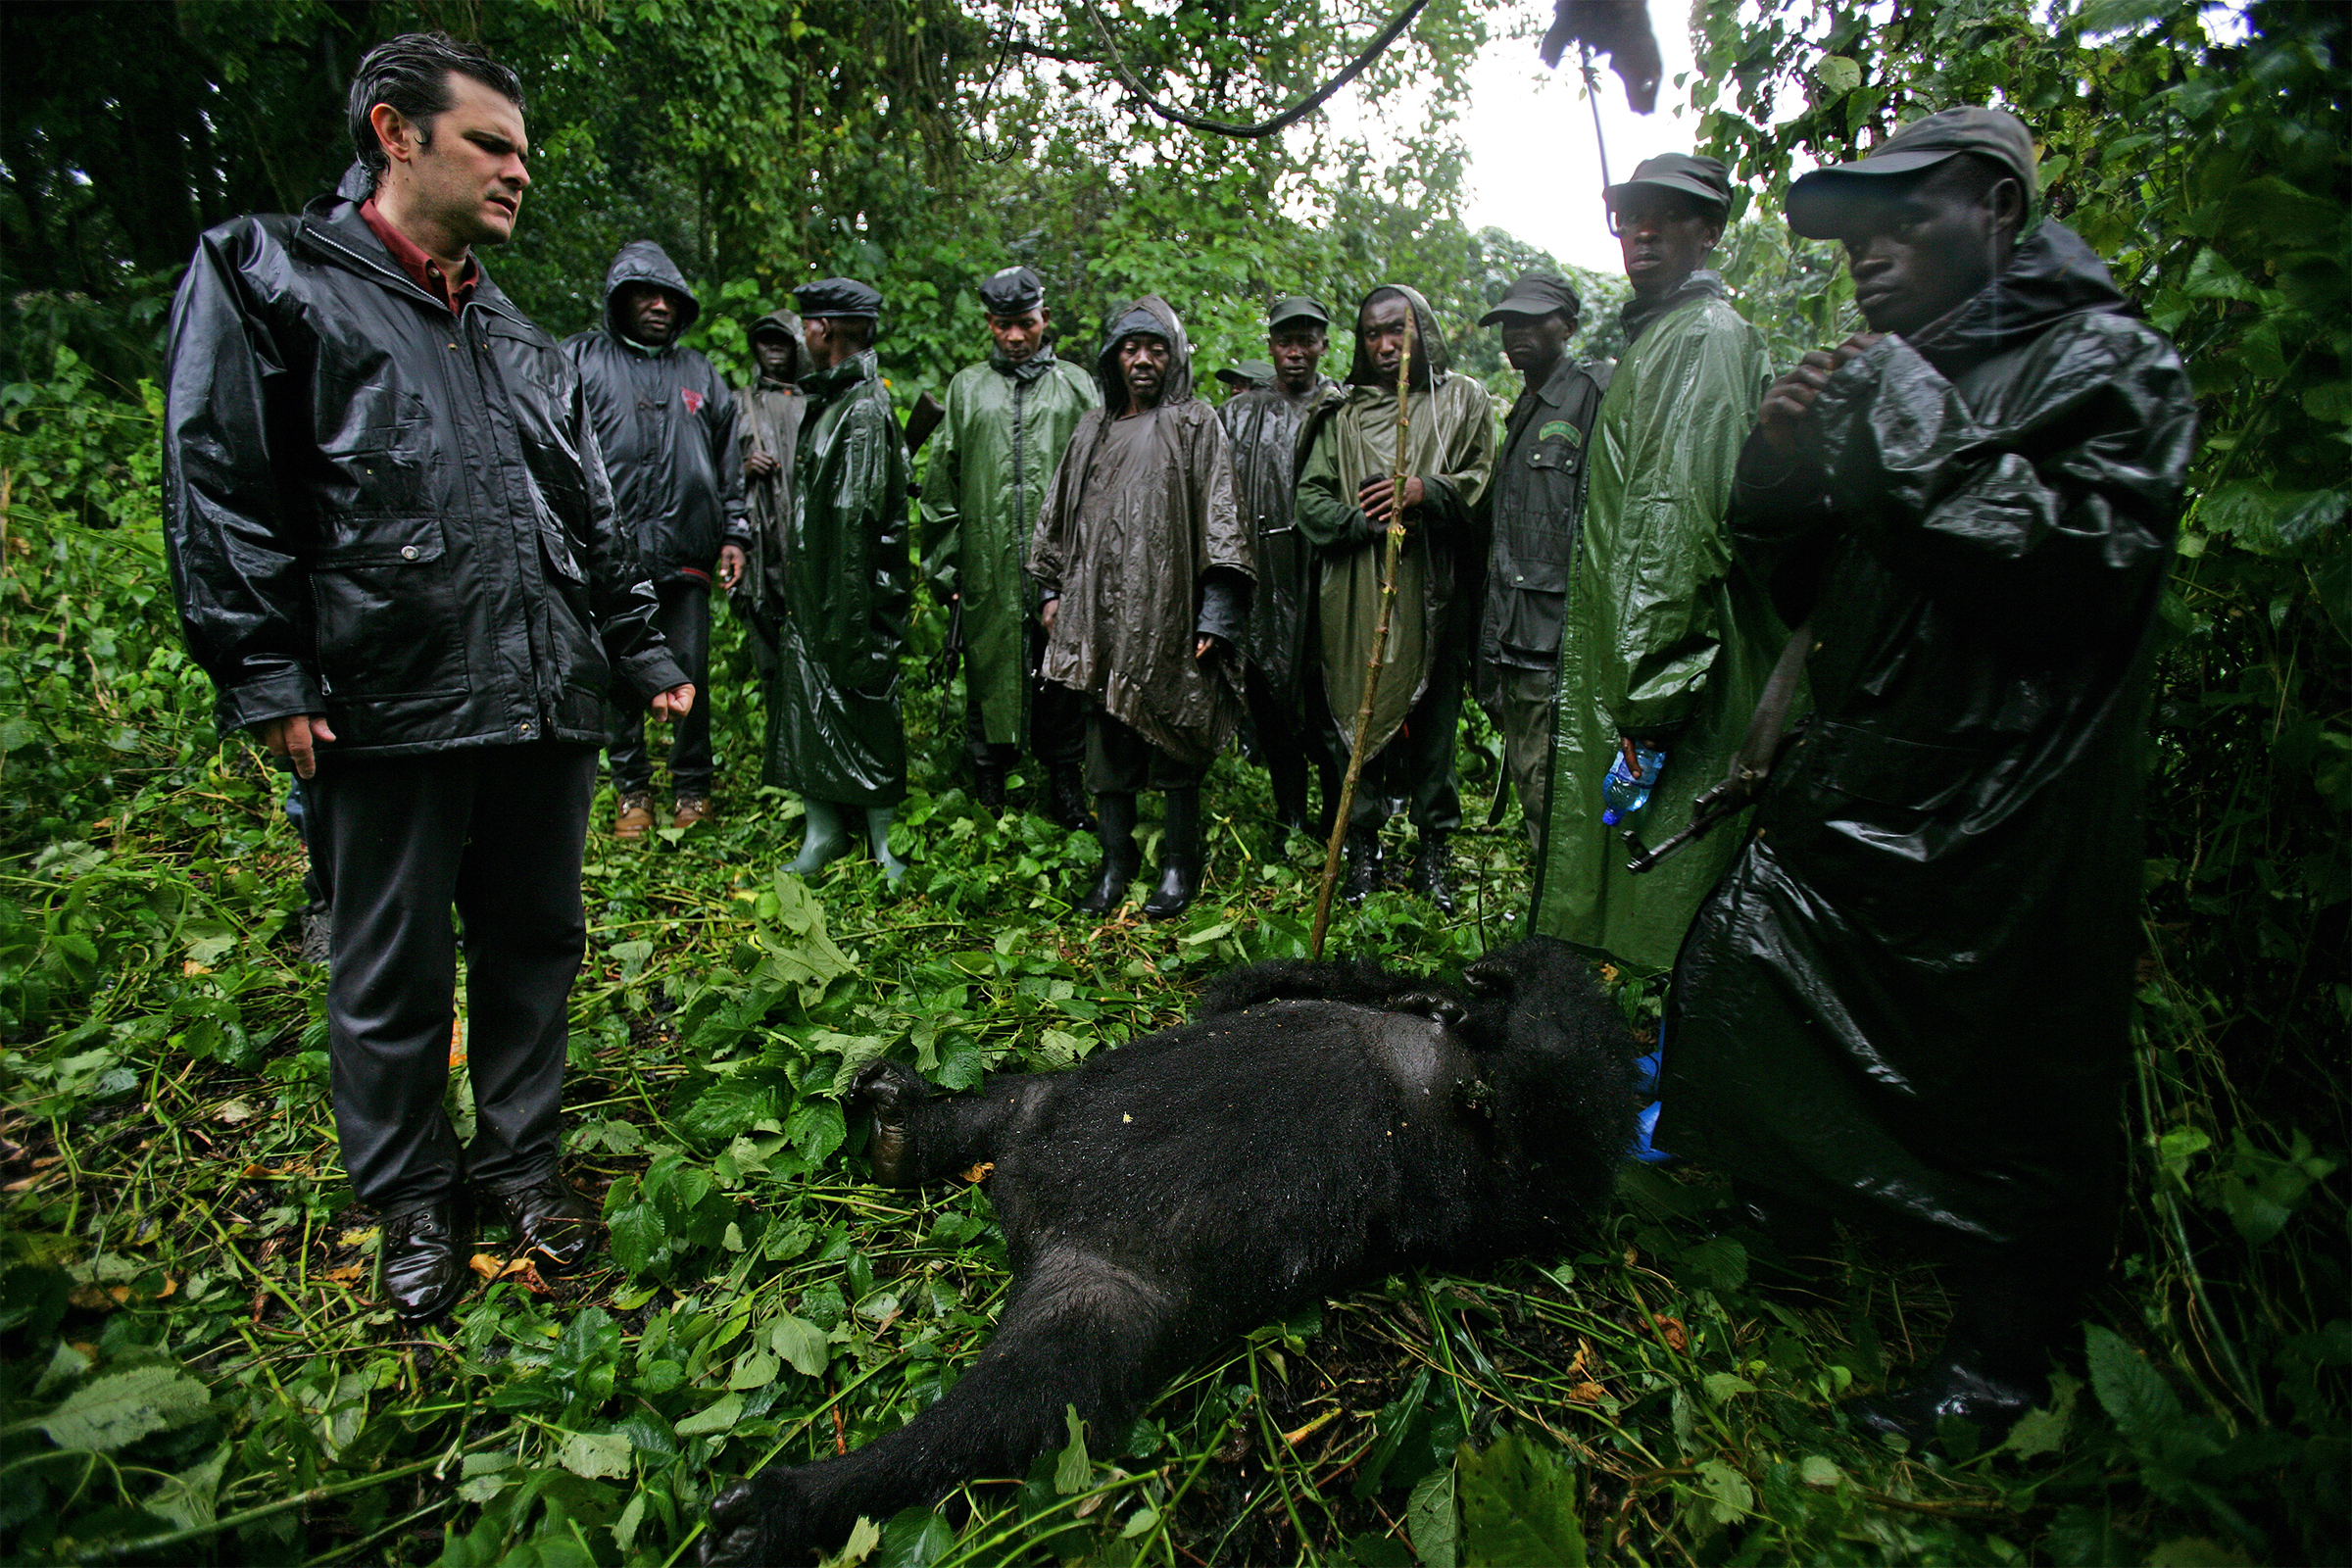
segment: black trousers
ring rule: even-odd
[[[710,612],[709,586],[689,581],[660,583],[656,624],[697,691],[693,709],[673,722],[669,765],[673,794],[681,797],[710,795],[714,772],[710,679]],[[645,738],[647,705],[617,682],[609,709],[609,755],[617,794],[651,792],[654,765]]]
[[[1033,623],[1026,629],[1026,739],[1030,754],[1053,770],[1082,762],[1086,750],[1087,698],[1073,689],[1042,678],[1038,673],[1048,639],[1042,627]],[[972,651],[967,644],[963,654],[967,692],[965,739],[967,758],[976,765],[993,761],[1008,767],[1018,760],[1019,747],[987,740]]]
[[[1420,831],[1449,832],[1459,827],[1461,818],[1455,756],[1464,689],[1460,659],[1450,652],[1441,655],[1427,688],[1409,711],[1401,730],[1363,767],[1349,814],[1352,830],[1376,832],[1389,815],[1392,801],[1404,800],[1412,823]],[[1353,714],[1332,718],[1330,730],[1343,773],[1348,760]]]
[[[1209,767],[1187,763],[1154,746],[1144,736],[1098,706],[1090,706],[1086,715],[1086,786],[1091,794],[1135,794],[1147,790],[1161,791],[1197,788],[1204,779]]]
[[[314,854],[325,857],[334,900],[328,992],[333,1104],[344,1165],[360,1199],[392,1213],[448,1196],[468,1180],[499,1189],[536,1180],[556,1169],[569,993],[582,957],[586,933],[579,873],[597,764],[592,746],[552,742],[386,759],[322,757],[305,789]],[[457,943],[452,906],[461,921],[467,967],[467,1064],[477,1112],[474,1138],[463,1151],[443,1105],[453,1023]]]
[[[1329,740],[1333,729],[1319,669],[1309,669],[1291,691],[1276,687],[1254,663],[1246,668],[1245,695],[1257,754],[1268,771],[1278,812],[1294,808],[1305,814],[1307,798],[1306,782],[1310,766],[1319,779],[1322,808],[1335,811],[1344,774],[1345,751],[1334,760]]]

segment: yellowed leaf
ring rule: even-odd
[[[994,1162],[981,1162],[962,1173],[962,1179],[969,1183],[978,1184],[985,1182],[994,1169]]]

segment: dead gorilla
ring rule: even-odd
[[[946,1100],[895,1063],[868,1067],[856,1089],[873,1110],[875,1177],[887,1185],[915,1186],[993,1160],[992,1196],[1016,1276],[995,1337],[955,1389],[905,1427],[841,1459],[762,1471],[717,1497],[701,1558],[706,1565],[794,1562],[840,1544],[859,1514],[880,1521],[980,1475],[1016,1476],[1064,1437],[1067,1404],[1098,1434],[1120,1435],[1166,1379],[1217,1343],[1329,1296],[1343,1295],[1413,1265],[1468,1270],[1518,1254],[1556,1256],[1605,1208],[1634,1126],[1633,1046],[1616,1012],[1567,947],[1536,938],[1470,965],[1460,994],[1367,964],[1277,962],[1230,973],[1207,990],[1193,1021],[1103,1054],[1070,1072],[997,1078],[969,1095]]]

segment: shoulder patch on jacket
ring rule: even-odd
[[[1572,445],[1581,447],[1583,435],[1570,420],[1550,420],[1541,426],[1538,432],[1539,441],[1556,438],[1564,439]]]

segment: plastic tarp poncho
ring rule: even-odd
[[[1590,489],[1567,587],[1550,788],[1534,905],[1533,930],[1600,952],[1638,971],[1669,966],[1696,908],[1739,848],[1740,824],[1726,823],[1642,877],[1628,875],[1624,827],[1602,824],[1601,787],[1624,735],[1665,747],[1669,758],[1647,805],[1627,823],[1654,846],[1689,823],[1693,799],[1725,777],[1785,638],[1760,580],[1735,566],[1726,518],[1739,452],[1753,423],[1769,374],[1762,339],[1728,304],[1718,275],[1700,270],[1658,308],[1628,307],[1633,342],[1603,397],[1591,439]]]
[[[847,807],[896,806],[905,796],[906,752],[899,687],[909,598],[907,516],[908,465],[903,435],[870,349],[802,381],[807,406],[796,453],[783,563],[777,664],[764,781],[808,797]]]
[[[772,474],[745,476],[749,536],[746,546],[746,569],[730,600],[745,619],[754,656],[762,676],[772,676],[775,668],[776,623],[783,613],[783,562],[789,536],[792,472],[807,402],[796,385],[807,357],[800,317],[789,310],[776,310],[757,320],[752,335],[780,333],[790,341],[793,353],[780,377],[770,378],[763,369],[737,397],[739,439],[746,457],[756,451],[773,457],[780,466]]]
[[[698,317],[700,308],[682,275],[658,244],[640,240],[624,244],[609,269],[605,288],[605,324],[566,339],[563,347],[580,369],[623,532],[632,540],[655,582],[709,581],[722,544],[746,542],[744,483],[733,396],[707,358],[677,342]],[[669,345],[651,350],[628,339],[617,317],[619,293],[633,282],[660,288],[673,296],[678,323]]]
[[[1245,653],[1278,702],[1294,709],[1306,653],[1308,597],[1313,587],[1314,551],[1295,522],[1297,436],[1306,415],[1334,383],[1320,375],[1311,389],[1295,397],[1275,385],[1251,389],[1230,398],[1219,411],[1232,448],[1240,514],[1250,531],[1255,574]]]
[[[1236,510],[1232,463],[1216,411],[1194,396],[1189,343],[1173,308],[1154,295],[1110,316],[1096,366],[1105,407],[1085,413],[1062,458],[1033,538],[1027,570],[1060,602],[1042,666],[1044,676],[1087,695],[1154,747],[1185,763],[1202,765],[1213,760],[1237,730],[1243,709],[1238,661],[1196,659],[1195,648],[1209,575],[1221,569],[1246,582],[1253,572],[1249,534]],[[1135,417],[1149,420],[1165,458],[1149,483],[1132,483],[1115,495],[1090,494],[1089,471],[1109,425],[1130,403],[1115,356],[1121,338],[1145,330],[1164,337],[1171,351],[1159,404]]]
[[[1909,342],[1890,335],[1835,374],[1800,428],[1801,462],[1783,467],[1758,441],[1743,458],[1736,528],[1742,554],[1773,567],[1789,614],[1811,615],[1813,721],[1776,773],[1737,865],[1704,906],[1680,960],[1667,1024],[1660,1145],[1804,1201],[1921,1223],[1958,1242],[2068,1244],[2102,1225],[2120,1165],[2119,1091],[2141,884],[2138,792],[2151,644],[2193,442],[2192,393],[2170,342],[2129,314],[2098,259],[2067,228],[2044,220],[1988,288]]]
[[[1026,554],[1054,473],[1082,415],[1102,404],[1094,379],[1042,345],[1031,359],[1016,365],[992,352],[989,362],[960,370],[948,385],[944,416],[932,443],[923,490],[927,561],[942,591],[960,594],[962,634],[968,651],[967,677],[975,681],[984,738],[992,744],[1022,744],[1029,666],[1027,628],[1037,612],[1036,591],[1025,571]]]
[[[1476,379],[1449,371],[1450,353],[1425,299],[1408,287],[1387,284],[1372,292],[1403,295],[1416,320],[1404,468],[1424,481],[1425,496],[1398,561],[1396,601],[1363,756],[1368,761],[1393,740],[1443,659],[1462,657],[1475,607],[1462,604],[1464,581],[1480,573],[1486,547],[1477,512],[1492,475],[1495,444],[1492,399]],[[1392,474],[1396,457],[1396,392],[1393,375],[1384,380],[1357,335],[1348,383],[1328,393],[1301,426],[1297,524],[1321,553],[1316,613],[1326,696],[1344,746],[1352,742],[1379,612],[1385,536],[1355,505],[1363,480]]]

